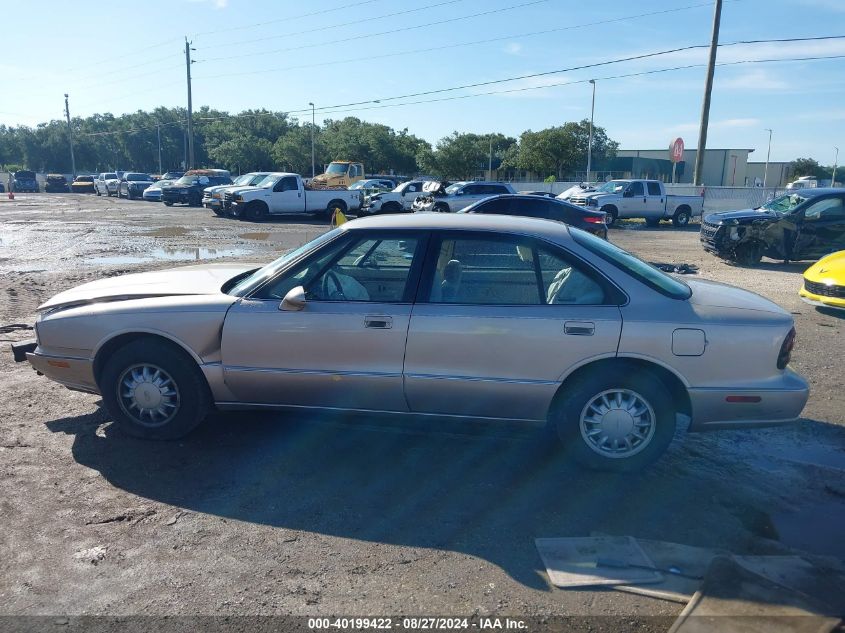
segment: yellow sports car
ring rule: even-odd
[[[803,286],[799,293],[802,299],[811,305],[841,309],[845,309],[845,251],[839,251],[826,256],[805,271],[804,276]]]

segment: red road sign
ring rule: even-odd
[[[684,142],[682,138],[679,137],[674,140],[670,146],[670,158],[673,163],[677,163],[683,161],[684,151]]]

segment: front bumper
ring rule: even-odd
[[[800,416],[809,396],[809,385],[803,377],[790,369],[786,369],[780,379],[773,384],[769,383],[763,388],[692,388],[688,390],[692,411],[690,431],[750,428],[776,426],[793,422]],[[757,400],[754,402],[729,402],[728,398],[737,396]]]
[[[806,303],[813,306],[841,310],[845,310],[845,300],[834,298],[815,295],[802,289],[799,293],[801,299]]]
[[[161,194],[160,193],[156,194],[149,194],[145,192],[142,196],[143,200],[149,201],[160,202],[162,198]]]
[[[93,369],[93,360],[86,358],[44,354],[37,346],[34,350],[26,353],[26,359],[35,370],[48,378],[74,390],[92,393],[99,393]]]
[[[189,204],[190,200],[190,194],[171,194],[162,194],[161,198],[163,202],[175,204]]]

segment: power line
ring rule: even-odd
[[[283,72],[291,70],[326,66],[402,56],[484,44],[549,34],[624,21],[649,17],[692,9],[712,6],[710,1],[696,4],[668,9],[577,24],[537,31],[512,34],[479,40],[388,53],[355,58],[350,58],[278,68],[195,77],[194,80],[211,79]]]
[[[548,2],[551,0],[531,0],[523,3],[451,18],[443,19],[433,22],[398,28],[380,32],[350,36],[345,38],[345,42],[393,34],[435,26],[441,26],[448,23],[495,14]],[[336,40],[326,40],[310,44],[231,56],[226,56],[206,58],[206,61],[215,61],[239,59],[247,57],[262,56],[277,53],[309,49],[337,43]]]
[[[361,24],[419,12],[444,6],[456,4],[462,2],[466,2],[466,0],[442,0],[436,3],[381,15],[373,16],[331,25],[324,25],[306,30],[300,30],[296,31],[295,35],[301,35]],[[221,45],[206,47],[211,49],[222,48],[228,48],[283,38],[290,37],[291,33],[283,33],[285,34],[275,35],[232,42]],[[539,0],[544,2],[550,0]]]
[[[326,114],[333,114],[352,111],[362,111],[465,99],[491,95],[524,92],[589,82],[585,79],[543,85],[450,96],[441,98],[391,104],[381,104],[380,102],[389,99],[403,99],[432,93],[422,93],[377,99],[350,104],[341,104],[316,108]],[[750,59],[716,63],[717,67],[750,64],[845,59],[845,54],[841,55],[793,57],[787,58]],[[282,115],[298,114],[311,112],[311,108],[278,112],[249,113],[211,117],[195,117],[196,120],[209,122],[232,119],[271,116],[278,117]],[[594,78],[596,80],[609,80],[663,73],[680,70],[705,67],[705,63],[684,65]],[[155,126],[114,131],[86,133],[76,136],[107,136],[155,129]],[[175,125],[185,125],[184,120],[159,124],[162,126]],[[495,83],[518,80],[522,77],[499,80]],[[371,107],[349,107],[361,105],[367,106],[374,103]],[[604,65],[615,62],[610,61],[597,65]],[[734,43],[727,43],[719,46],[727,46]],[[697,45],[698,49],[708,45]],[[684,49],[674,49],[665,53]],[[478,85],[469,85],[465,87],[475,87]],[[651,56],[658,54],[652,52]],[[567,72],[565,70],[554,72]]]
[[[345,9],[354,8],[359,9],[361,6],[381,1],[382,0],[363,0],[329,9],[328,9],[270,20],[249,24],[221,29],[202,32],[194,34],[194,37],[201,37],[205,35],[213,35],[223,32],[228,33],[235,31],[265,26],[282,22],[288,23],[292,21],[324,14],[342,11]]]

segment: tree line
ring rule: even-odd
[[[363,161],[367,173],[424,174],[453,179],[472,178],[491,164],[495,170],[528,171],[540,176],[562,178],[585,167],[590,123],[585,120],[537,131],[526,130],[519,139],[501,134],[453,133],[433,145],[407,131],[349,117],[337,120],[327,120],[313,129],[317,170],[331,161],[344,159]],[[300,121],[286,113],[251,109],[232,115],[205,106],[194,113],[195,165],[224,168],[237,173],[258,170],[288,170],[310,176],[312,123]],[[160,141],[162,171],[178,169],[185,163],[187,150],[186,109],[160,107],[150,112],[142,111],[124,115],[100,114],[72,119],[76,172],[91,173],[116,169],[158,172]],[[67,122],[54,120],[33,127],[0,125],[0,165],[7,169],[26,168],[38,171],[67,173],[71,171]],[[593,153],[595,161],[613,157],[618,146],[601,127],[594,128]]]

